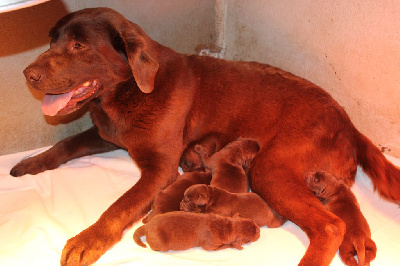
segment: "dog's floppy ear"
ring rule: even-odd
[[[150,38],[146,34],[139,26],[125,19],[123,21],[119,21],[113,25],[118,34],[124,50],[125,50],[126,56],[136,82],[140,90],[145,93],[151,93],[154,88],[154,82],[159,66],[158,62],[152,57],[149,46],[151,45],[149,42]]]
[[[133,75],[138,86],[142,92],[147,93],[151,93],[154,88],[155,75],[156,76],[159,66],[158,62],[151,57],[145,50],[145,44],[141,48],[137,46],[131,38],[127,37],[129,38],[125,38],[126,51],[128,59],[129,64],[132,70]]]

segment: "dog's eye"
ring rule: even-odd
[[[84,45],[80,44],[82,43],[76,42],[73,47],[74,49],[78,50],[84,48]]]

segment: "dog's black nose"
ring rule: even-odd
[[[24,74],[28,82],[32,83],[36,83],[40,81],[42,77],[40,73],[39,73],[33,69],[28,67],[24,70]]]
[[[34,82],[32,81],[36,82],[40,81],[41,77],[41,75],[36,73],[32,73],[29,78],[30,80],[30,81]]]

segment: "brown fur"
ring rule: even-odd
[[[205,151],[208,157],[212,155],[216,152],[223,148],[227,143],[223,135],[214,133],[211,133],[206,136],[200,140],[190,143],[183,153],[180,160],[180,166],[184,172],[201,171],[205,171],[205,168],[201,160],[200,156],[195,150],[195,145],[201,145]]]
[[[211,180],[211,173],[199,172],[188,172],[178,177],[176,181],[163,190],[160,191],[155,197],[152,206],[152,210],[141,222],[146,223],[155,216],[155,215],[173,211],[179,211],[180,207],[180,203],[182,200],[186,189],[195,184],[209,184]]]
[[[251,162],[258,152],[260,148],[259,144],[256,141],[248,139],[239,139],[228,144],[223,148],[209,157],[206,149],[200,145],[195,145],[195,150],[200,156],[202,162],[205,168],[211,170],[212,176],[212,180],[210,184],[213,186],[221,188],[234,193],[243,193],[248,191],[248,181],[245,169],[249,168]]]
[[[232,193],[220,188],[201,184],[190,186],[185,192],[183,199],[180,205],[180,211],[203,213],[214,213],[219,215],[232,217],[238,213],[242,217],[251,219],[259,226],[267,226],[271,228],[279,227],[286,222],[285,218],[275,212],[261,197],[254,193]]]
[[[377,249],[375,244],[371,237],[371,232],[368,224],[360,209],[356,198],[349,188],[332,175],[326,172],[315,172],[307,174],[305,179],[306,183],[309,187],[322,202],[326,208],[344,221],[346,225],[346,232],[344,236],[344,241],[339,248],[339,253],[342,260],[346,265],[356,265],[363,266],[367,264],[375,258]],[[358,255],[358,264],[353,256]]]
[[[400,200],[400,171],[388,161],[374,145],[354,127],[346,113],[329,94],[311,82],[274,67],[254,62],[235,62],[200,56],[180,54],[155,42],[138,26],[111,9],[95,8],[74,12],[61,19],[51,31],[51,47],[25,69],[24,74],[32,88],[48,94],[68,93],[88,81],[92,81],[87,94],[76,95],[57,115],[68,113],[88,104],[94,128],[61,141],[43,153],[18,163],[10,172],[14,177],[53,169],[74,158],[120,148],[125,148],[142,172],[139,181],[106,210],[95,223],[68,241],[63,249],[61,265],[80,265],[93,263],[122,237],[123,231],[146,214],[156,194],[176,179],[180,157],[188,144],[201,139],[212,132],[224,134],[228,143],[240,137],[255,139],[262,147],[253,161],[248,175],[252,191],[260,195],[273,209],[302,228],[310,239],[310,243],[299,265],[329,265],[343,239],[345,228],[344,222],[325,208],[307,187],[304,181],[305,172],[323,170],[342,177],[347,185],[353,184],[358,163],[366,171],[381,196],[394,202]]]
[[[146,236],[146,240],[149,246],[154,250],[160,251],[179,250],[185,250],[194,247],[201,247],[206,250],[218,250],[226,248],[231,248],[243,249],[242,245],[251,242],[256,241],[260,235],[260,230],[256,224],[251,220],[238,217],[233,218],[220,216],[215,214],[203,214],[183,212],[178,211],[157,215],[145,225],[138,228],[133,235],[133,239],[139,246],[146,247],[139,237]]]

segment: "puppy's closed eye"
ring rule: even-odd
[[[197,198],[197,205],[201,206],[206,204],[207,202],[207,196],[203,194],[199,194]]]

